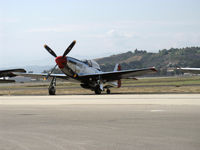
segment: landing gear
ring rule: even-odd
[[[95,92],[95,94],[101,94],[101,90],[99,85],[97,85],[94,90]]]
[[[50,89],[49,87],[49,95],[55,95],[56,94],[56,90],[55,87],[51,87]]]
[[[112,93],[111,92],[110,89],[107,89],[106,92],[108,94]]]
[[[48,91],[49,89],[49,95],[55,95],[56,93],[56,87],[55,89],[56,83],[56,77],[53,77],[52,81],[51,81]]]

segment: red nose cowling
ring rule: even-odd
[[[60,69],[61,67],[61,69],[65,67],[64,66],[67,62],[67,61],[66,57],[60,56],[58,56],[58,58],[57,56],[55,60],[56,62]]]

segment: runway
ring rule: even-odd
[[[157,149],[168,150],[199,150],[200,144],[200,94],[192,95],[184,94],[182,95],[102,95],[98,96],[92,95],[60,96],[12,96],[0,97],[0,150],[64,150],[68,149],[77,150],[108,150],[112,149],[135,150],[153,150]]]
[[[164,105],[200,105],[200,94],[139,94],[135,95],[135,94],[130,95],[126,94],[117,94],[109,95],[105,94],[107,95],[78,95],[48,96],[0,96],[0,105],[81,105],[108,104],[112,105],[117,104],[135,104]]]

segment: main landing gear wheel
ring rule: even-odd
[[[98,84],[95,88],[95,94],[101,94],[101,90],[99,85]]]
[[[56,90],[55,87],[50,87],[49,90],[49,95],[55,95],[56,94]]]
[[[106,92],[108,94],[112,93],[111,92],[110,89],[107,89]]]
[[[49,89],[49,95],[55,95],[56,93],[56,87],[55,89],[56,83],[56,77],[53,77],[53,78],[50,84]]]

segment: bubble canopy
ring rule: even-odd
[[[100,70],[100,67],[98,63],[94,60],[83,60],[82,62],[86,64],[90,67],[92,67],[96,69]]]

